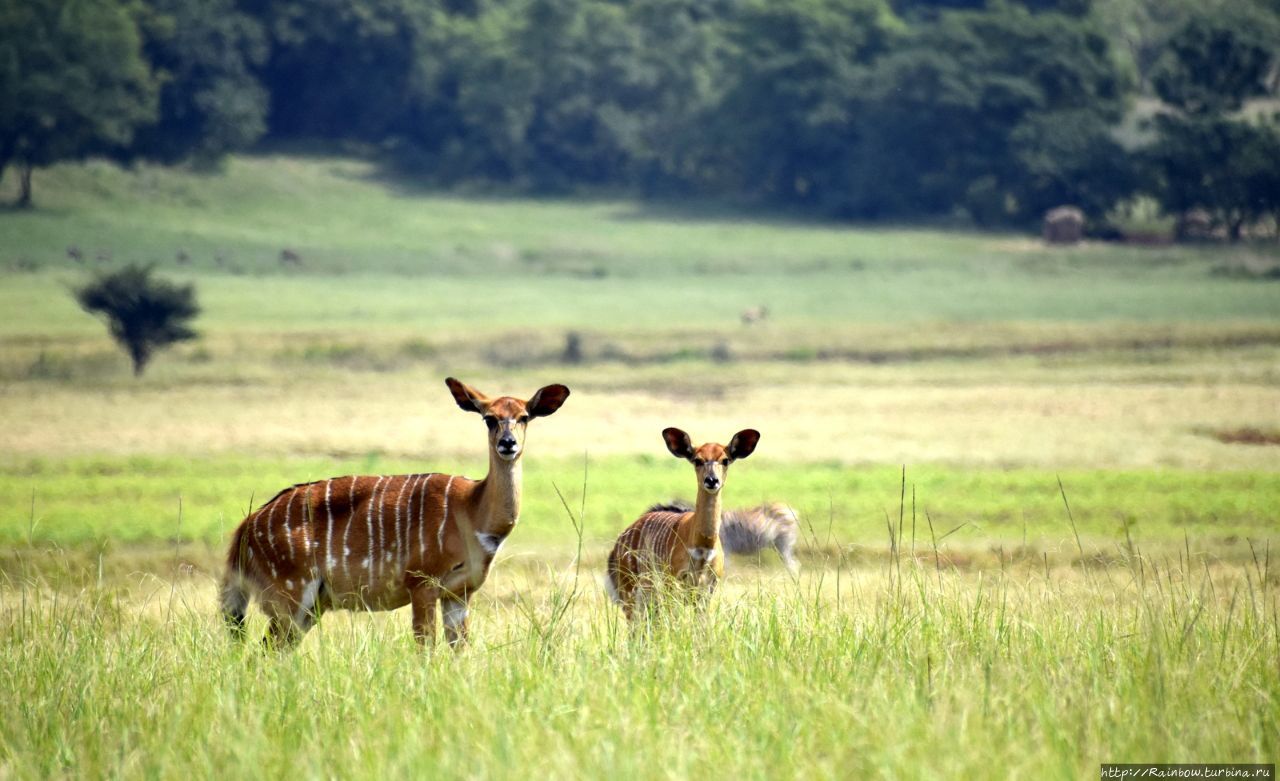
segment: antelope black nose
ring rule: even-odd
[[[499,449],[506,450],[511,450],[515,448],[517,444],[515,438],[505,437],[500,439],[499,439],[497,444]]]
[[[713,477],[709,477],[704,480],[704,484],[709,488],[714,488],[720,484],[720,479]]]

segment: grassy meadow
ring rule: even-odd
[[[1280,741],[1280,606],[1272,548],[1280,552],[1280,283],[1241,272],[1280,258],[1277,246],[1042,246],[1034,237],[966,231],[827,224],[703,202],[647,204],[621,199],[518,199],[426,191],[348,158],[234,157],[220,173],[90,163],[38,172],[35,211],[0,213],[0,678],[0,778],[251,775],[266,777],[620,777],[1092,777],[1101,762],[1275,762]],[[474,606],[474,645],[462,655],[414,648],[407,614],[329,614],[292,655],[230,645],[215,617],[215,585],[228,535],[250,507],[290,484],[353,472],[484,471],[484,425],[455,407],[442,380],[453,374],[487,392],[527,395],[550,381],[574,390],[561,412],[529,428],[522,519]],[[677,611],[635,636],[603,597],[598,580],[611,539],[653,501],[693,496],[691,468],[667,455],[658,432],[670,424],[720,442],[747,425],[764,433],[756,455],[731,469],[726,502],[787,501],[805,520],[796,580],[770,554],[730,562],[726,584],[705,618]],[[138,380],[99,322],[79,310],[67,290],[94,272],[134,261],[155,263],[164,276],[197,285],[200,338],[160,354]],[[769,316],[746,326],[740,313],[763,304]],[[577,335],[581,360],[565,359],[568,335]]]

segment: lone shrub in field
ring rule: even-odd
[[[119,270],[98,275],[96,279],[73,292],[81,307],[89,313],[104,315],[111,335],[131,357],[135,376],[140,376],[155,351],[177,342],[192,339],[197,335],[187,323],[199,313],[193,285],[180,285],[151,277],[152,267],[131,264]]]

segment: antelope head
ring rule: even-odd
[[[699,491],[714,495],[721,490],[726,479],[728,467],[736,460],[746,458],[754,451],[761,434],[753,429],[746,429],[736,433],[727,447],[717,443],[706,443],[696,448],[692,446],[688,434],[676,427],[664,429],[663,436],[669,451],[675,456],[689,461],[695,468],[699,482]]]
[[[549,416],[558,410],[571,393],[565,385],[555,384],[541,388],[528,401],[506,396],[491,398],[454,378],[447,378],[446,382],[457,404],[462,410],[480,414],[488,427],[488,438],[490,450],[502,461],[515,462],[522,455],[527,424],[532,418]]]

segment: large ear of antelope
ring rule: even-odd
[[[489,469],[483,480],[443,474],[345,476],[288,487],[249,515],[234,532],[221,593],[222,614],[234,637],[244,637],[247,603],[255,597],[270,621],[266,643],[285,646],[298,642],[326,609],[391,610],[411,603],[414,634],[421,644],[434,643],[436,605],[441,604],[448,643],[456,648],[467,640],[469,599],[484,582],[497,552],[518,521],[521,503],[521,462],[529,420],[554,414],[569,396],[569,388],[556,384],[539,389],[528,401],[506,396],[492,398],[451,377],[446,382],[459,408],[482,416],[486,429]]]
[[[735,461],[746,458],[755,450],[761,434],[752,428],[736,433],[728,446],[709,442],[694,449],[686,432],[676,428],[667,428],[662,434],[670,454],[687,461],[694,467],[697,479],[697,497],[694,510],[686,512],[662,510],[646,512],[620,535],[608,559],[606,586],[610,595],[622,608],[628,619],[634,619],[653,602],[654,596],[668,584],[703,601],[709,598],[723,574],[723,551],[720,538],[721,494],[729,468]]]

